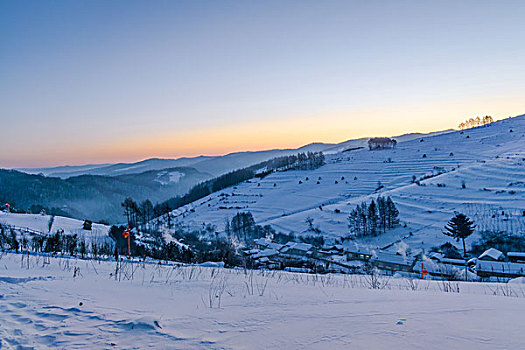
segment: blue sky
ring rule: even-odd
[[[524,113],[525,91],[525,2],[517,1],[245,1],[1,1],[0,7],[0,147],[5,151],[0,156],[0,167],[19,167],[137,160],[149,157],[170,157],[225,153],[233,151],[293,147],[314,141],[335,142],[357,137],[451,128],[467,117],[489,114],[497,119]]]

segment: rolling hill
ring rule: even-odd
[[[525,115],[499,121],[492,124],[463,131],[453,131],[398,140],[397,149],[374,151],[359,149],[345,152],[343,147],[332,147],[334,153],[326,155],[326,164],[316,170],[276,172],[262,179],[253,179],[234,187],[223,190],[174,211],[173,216],[180,221],[196,227],[211,223],[219,232],[223,229],[225,220],[244,210],[253,214],[258,224],[269,225],[281,232],[308,235],[315,234],[308,230],[306,219],[311,218],[322,234],[330,238],[351,237],[348,226],[348,213],[359,203],[381,196],[391,196],[400,211],[401,226],[377,237],[357,239],[358,243],[378,247],[384,247],[402,241],[414,248],[427,248],[449,241],[441,232],[443,227],[456,211],[464,212],[472,217],[478,225],[478,231],[487,229],[525,233],[525,217],[523,213],[525,206]],[[360,141],[352,141],[344,147],[354,148]]]

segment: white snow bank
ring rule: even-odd
[[[513,279],[512,279],[508,281],[508,283],[513,284],[525,284],[525,277],[518,277]]]
[[[115,279],[115,263],[59,258],[51,258],[43,264],[43,256],[31,256],[21,264],[20,255],[4,254],[0,258],[0,348],[70,349],[74,348],[155,349],[446,349],[520,349],[525,342],[522,311],[525,307],[522,285],[490,284],[435,281],[380,278],[386,289],[370,289],[372,282],[368,276],[342,275],[317,275],[271,271],[230,270],[195,266],[174,267],[155,264],[123,264]],[[510,287],[516,297],[494,296],[495,291],[508,292]]]

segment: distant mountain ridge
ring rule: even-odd
[[[100,164],[95,164],[75,166],[62,166],[46,168],[20,168],[15,170],[30,174],[40,174],[50,177],[58,177],[64,179],[75,176],[84,175],[118,176],[128,174],[136,174],[152,170],[160,170],[177,167],[191,167],[200,172],[208,173],[214,176],[219,176],[230,171],[246,167],[275,157],[295,154],[299,152],[314,152],[337,153],[349,147],[365,146],[369,138],[364,138],[348,140],[337,144],[316,142],[305,145],[296,149],[277,149],[258,151],[249,151],[235,152],[220,156],[209,156],[185,157],[174,159],[151,158],[132,163]],[[452,131],[452,129],[428,133],[413,133],[392,137],[400,141],[408,141],[419,137],[435,135]]]
[[[26,210],[33,205],[58,210],[60,214],[82,219],[102,220],[113,223],[123,221],[123,211],[120,204],[127,196],[138,202],[148,199],[154,204],[175,197],[186,194],[191,188],[199,183],[238,169],[243,169],[276,157],[292,155],[301,152],[323,152],[327,154],[334,154],[350,149],[367,146],[368,137],[335,144],[323,143],[311,143],[296,149],[276,149],[272,150],[236,152],[220,156],[201,156],[190,158],[166,159],[152,158],[133,163],[97,164],[44,168],[9,170],[0,170],[0,201],[13,203],[20,210]],[[425,136],[429,136],[449,132],[442,131],[426,134],[410,134],[393,137],[399,141],[406,141]]]

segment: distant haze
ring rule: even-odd
[[[524,113],[525,107],[525,21],[525,2],[453,1],[329,1],[200,2],[190,1],[115,1],[84,2],[60,1],[3,1],[0,5],[0,167],[40,167],[100,163],[131,162],[152,157],[170,158],[201,155],[218,155],[236,151],[297,147],[312,142],[335,143],[359,137],[397,135],[409,132],[427,132],[452,128],[468,117],[490,115],[496,120]]]

